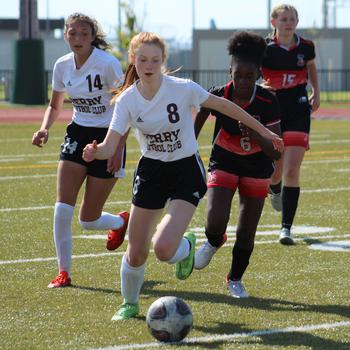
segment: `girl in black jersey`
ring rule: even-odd
[[[298,12],[292,5],[279,5],[274,8],[271,15],[271,22],[274,29],[274,36],[267,38],[267,50],[262,67],[264,81],[263,85],[274,92],[280,104],[281,112],[281,128],[285,145],[283,160],[276,162],[276,169],[271,179],[270,191],[272,204],[275,209],[282,212],[282,226],[279,239],[280,243],[289,245],[294,244],[291,229],[297,209],[300,190],[299,178],[301,165],[305,152],[309,148],[310,116],[311,112],[317,110],[320,104],[320,98],[315,59],[315,51],[313,42],[302,38],[295,33],[298,22]],[[312,91],[308,98],[306,86],[309,81]],[[280,188],[283,177],[283,189]]]
[[[208,265],[211,259],[218,249],[227,239],[226,230],[230,215],[232,199],[237,189],[239,189],[240,209],[235,242],[232,252],[232,259],[231,268],[226,280],[227,288],[232,296],[238,298],[248,297],[241,280],[248,265],[253,250],[256,231],[268,191],[270,177],[273,171],[273,159],[278,159],[282,153],[274,149],[273,144],[239,122],[235,121],[216,111],[202,108],[197,115],[195,122],[195,130],[197,136],[210,113],[216,117],[213,145],[209,166],[207,199],[208,197],[207,222],[205,228],[207,240],[195,254],[195,268],[201,269]],[[238,32],[229,40],[228,51],[232,57],[230,71],[232,80],[225,86],[212,88],[210,92],[216,95],[225,97],[239,105],[252,115],[273,132],[280,134],[279,108],[276,98],[267,90],[255,83],[260,76],[260,66],[266,48],[266,44],[263,38],[253,33],[245,32]]]

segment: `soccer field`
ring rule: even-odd
[[[41,149],[31,146],[31,136],[40,124],[1,124],[0,133],[2,144],[0,152],[0,273],[1,287],[0,346],[2,350],[41,349],[153,349],[256,349],[260,350],[281,349],[319,350],[350,349],[350,222],[349,217],[350,199],[350,120],[314,120],[312,125],[311,148],[307,153],[302,169],[300,202],[294,228],[297,244],[289,247],[277,244],[280,215],[272,210],[268,199],[258,229],[255,249],[243,282],[251,297],[242,301],[229,296],[224,281],[231,262],[231,251],[238,212],[237,195],[234,201],[228,232],[229,240],[218,252],[209,266],[204,270],[196,271],[185,281],[176,280],[173,266],[158,262],[152,252],[149,257],[145,282],[141,297],[141,312],[138,318],[117,323],[110,320],[121,300],[119,274],[121,259],[126,243],[116,252],[108,252],[105,248],[106,232],[83,232],[77,221],[78,209],[74,215],[73,233],[72,288],[49,290],[46,285],[56,275],[57,267],[52,235],[53,207],[55,200],[55,175],[59,148],[64,132],[65,124],[57,122],[51,130],[49,143]],[[183,298],[191,307],[194,318],[194,327],[183,344],[163,345],[155,341],[148,332],[145,319],[148,308],[158,297],[172,295]],[[130,135],[128,142],[127,177],[118,182],[105,207],[107,211],[129,210],[133,170],[139,157],[136,139]],[[197,246],[204,240],[206,198],[198,208],[189,228],[197,234]],[[209,122],[204,128],[199,141],[203,161],[207,165],[213,124]]]

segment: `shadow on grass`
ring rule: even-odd
[[[196,327],[193,329],[215,335],[211,340],[206,341],[189,341],[193,346],[197,346],[203,349],[216,349],[220,347],[227,349],[232,348],[239,344],[246,346],[250,346],[254,348],[259,345],[267,346],[272,348],[276,346],[286,347],[292,346],[294,350],[297,347],[306,347],[307,349],[320,350],[349,350],[349,345],[338,341],[327,339],[305,332],[284,332],[277,329],[272,330],[260,331],[246,328],[240,324],[224,323],[219,323],[214,327]],[[216,335],[218,339],[214,339]]]
[[[119,289],[105,288],[93,287],[80,285],[73,284],[67,288],[70,288],[88,291],[95,292],[110,294],[116,293],[120,294],[120,290]],[[144,286],[143,284],[143,289],[152,289],[155,287],[153,286],[158,286],[161,284],[165,284],[165,282],[158,281],[154,281],[150,280],[152,281],[145,281]]]
[[[332,314],[348,318],[350,318],[350,306],[344,305],[324,305],[300,303],[281,299],[263,298],[250,297],[246,299],[235,299],[228,295],[214,293],[190,291],[171,291],[171,295],[179,297],[185,300],[192,300],[198,302],[206,302],[238,306],[242,308],[252,308],[269,311],[282,311],[305,312],[314,312],[326,314]],[[150,288],[151,284],[145,283],[142,289],[143,294],[153,295],[156,299],[165,295],[169,295],[170,291],[168,290],[154,290]],[[153,284],[154,285],[159,284],[158,282]]]
[[[189,344],[200,347],[204,349],[215,349],[221,346],[226,348],[230,348],[230,344],[242,344],[254,347],[258,345],[273,346],[304,346],[314,350],[327,350],[331,349],[344,350],[349,350],[349,345],[341,342],[324,338],[311,334],[306,331],[293,331],[287,332],[282,329],[262,330],[250,329],[239,323],[219,322],[214,326],[194,326],[195,330],[206,334],[211,339],[199,341],[192,340],[189,338],[188,342],[178,343],[177,346],[188,346]],[[170,294],[176,296],[188,301],[192,300],[198,302],[218,304],[226,304],[229,309],[230,305],[244,309],[254,309],[263,310],[269,312],[273,311],[308,312],[327,314],[332,314],[347,318],[350,318],[350,306],[340,305],[323,305],[299,303],[291,301],[268,298],[260,298],[252,297],[245,299],[235,299],[228,295],[207,292],[185,291],[174,291],[153,289],[167,283],[163,281],[145,281],[142,290],[143,297],[155,299]],[[77,285],[73,285],[71,288],[101,293],[121,293],[118,289],[101,288]],[[135,318],[135,321],[145,322],[146,317],[142,314]]]

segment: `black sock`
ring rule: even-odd
[[[207,231],[205,233],[209,243],[214,247],[220,247],[222,245],[223,241],[224,237],[223,239],[224,234],[213,235],[209,235]]]
[[[270,188],[271,192],[274,192],[272,193],[277,194],[281,192],[281,180],[279,183],[275,184],[274,185],[270,184]]]
[[[249,260],[251,255],[253,251],[253,247],[250,249],[246,250],[239,247],[235,244],[232,251],[232,258],[231,269],[229,275],[228,274],[229,279],[234,281],[237,280],[241,280],[241,279],[249,264]]]
[[[282,227],[284,227],[288,229],[290,229],[293,223],[296,212],[298,205],[298,201],[300,193],[300,187],[288,187],[284,186],[282,192]]]

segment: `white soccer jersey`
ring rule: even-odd
[[[54,65],[52,86],[54,91],[66,91],[70,97],[73,107],[73,115],[72,120],[79,125],[90,127],[108,127],[113,114],[113,106],[110,105],[112,95],[110,90],[121,82],[123,75],[119,61],[114,56],[98,48],[94,48],[88,59],[80,69],[76,69],[74,54],[70,53],[58,59]]]
[[[198,146],[195,136],[192,115],[192,107],[199,111],[200,104],[208,99],[209,93],[199,85],[190,80],[177,78],[164,75],[161,86],[155,96],[150,100],[146,100],[140,93],[135,83],[127,89],[118,97],[114,110],[110,128],[123,135],[127,131],[130,126],[136,128],[137,135],[140,145],[142,155],[149,158],[165,161],[173,161],[190,156],[197,152]]]

